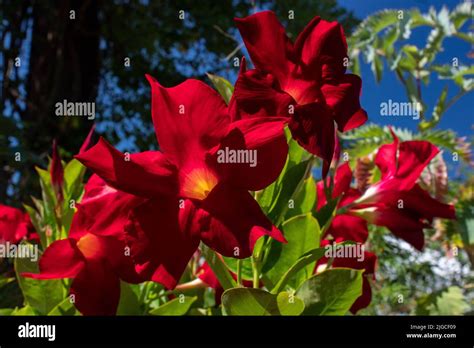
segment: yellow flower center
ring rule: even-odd
[[[200,168],[198,169],[194,169],[184,176],[182,186],[181,192],[185,197],[197,199],[201,200],[205,199],[216,185],[217,185],[218,181],[216,177],[212,172],[205,168]]]
[[[87,234],[80,238],[78,242],[77,241],[77,246],[83,255],[88,259],[100,257],[101,253],[101,245],[99,237],[93,234],[89,233],[87,233]]]

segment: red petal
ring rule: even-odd
[[[98,177],[94,175],[85,186],[85,194],[81,204],[77,204],[77,211],[73,219],[69,235],[72,237],[79,238],[86,232],[88,232],[103,236],[113,236],[123,240],[123,235],[124,227],[128,221],[128,217],[131,210],[145,201],[145,199],[122,192],[107,186],[104,181],[97,179]]]
[[[120,297],[120,282],[118,277],[102,262],[87,262],[83,270],[81,270],[72,283],[70,291],[71,295],[74,295],[75,306],[82,314],[88,316],[109,315],[115,315]]]
[[[416,184],[410,191],[384,191],[379,198],[379,205],[381,202],[384,206],[388,206],[394,209],[398,209],[402,212],[405,212],[420,219],[426,219],[430,221],[436,217],[450,219],[455,219],[455,210],[453,205],[445,204],[431,197],[429,193],[421,188],[418,184]],[[399,203],[403,203],[403,208],[398,208]]]
[[[252,118],[235,122],[231,125],[229,133],[222,141],[218,149],[213,150],[212,161],[218,173],[232,185],[254,191],[263,189],[277,179],[285,164],[288,151],[287,141],[284,132],[285,119],[265,117],[263,118]],[[237,155],[239,152],[243,154],[241,160],[247,163],[228,163],[233,160],[232,155],[237,159]]]
[[[439,153],[439,149],[434,145],[426,141],[407,141],[400,143],[398,160],[397,177],[403,179],[400,189],[408,189],[413,186],[423,170],[435,156]]]
[[[333,84],[325,84],[320,88],[325,98],[326,103],[333,112],[339,131],[344,132],[360,126],[367,121],[367,114],[362,108],[361,110],[359,99],[361,87],[361,80],[357,75],[347,74]]]
[[[274,12],[268,11],[263,11],[244,18],[236,18],[235,21],[254,65],[260,70],[271,73],[276,76],[280,83],[286,80],[288,74],[293,68],[292,58],[293,45],[286,35],[285,30],[278,20]]]
[[[71,278],[75,277],[84,266],[84,259],[76,246],[76,240],[69,238],[68,239],[64,239],[53,242],[44,252],[39,262],[40,273],[38,274],[27,273],[21,274],[24,276],[39,279],[52,279]]]
[[[419,250],[422,250],[424,245],[424,238],[423,229],[430,226],[425,223],[421,222],[417,216],[407,212],[402,209],[394,208],[378,208],[375,213],[375,218],[372,222],[379,226],[385,226],[394,234],[398,237],[404,240]]]
[[[180,166],[191,158],[198,156],[216,145],[225,134],[230,120],[225,102],[212,88],[200,81],[190,79],[172,88],[164,88],[152,76],[146,75],[152,89],[152,114],[155,130],[160,147],[164,153],[174,158]]]
[[[301,62],[305,67],[308,72],[314,74],[313,78],[321,79],[325,81],[340,77],[345,71],[344,60],[347,56],[347,45],[342,26],[336,22],[328,22],[319,18],[321,17],[315,17],[298,36],[295,42],[295,54],[299,55]]]
[[[129,224],[126,228],[126,233],[127,242],[131,249],[131,254],[138,273],[164,285],[168,289],[174,288],[179,280],[187,264],[199,245],[199,225],[194,219],[194,206],[190,200],[180,201],[176,199],[164,199],[152,200],[138,207],[134,210]]]
[[[0,203],[0,244],[3,244],[5,242],[14,243],[18,243],[22,239],[27,236],[29,227],[29,219],[25,213],[18,209],[13,207],[2,205]]]
[[[95,129],[95,125],[94,123],[90,130],[79,151],[79,154],[83,153],[93,146],[92,139]]]
[[[201,237],[204,243],[222,255],[237,258],[244,258],[249,257],[252,253],[255,242],[262,236],[267,235],[281,242],[286,242],[280,231],[271,223],[261,210],[258,204],[246,190],[238,189],[225,184],[221,184],[216,187],[202,203],[200,207],[199,213],[202,232]]]
[[[210,267],[207,262],[204,262],[200,268],[196,271],[198,278],[205,282],[208,286],[214,289],[222,288],[216,276]]]
[[[348,163],[346,162],[337,168],[336,173],[334,178],[334,182],[333,199],[348,191],[350,187],[352,180],[352,171]]]
[[[365,243],[368,237],[368,233],[367,222],[363,219],[359,217],[344,214],[335,216],[332,222],[330,227],[326,233],[325,236],[330,234],[333,238],[337,240],[350,241],[354,241],[360,243]]]
[[[377,190],[388,189],[407,190],[411,189],[416,182],[423,170],[435,156],[439,153],[439,149],[432,144],[426,141],[406,141],[399,144],[398,139],[392,131],[394,138],[394,142],[380,147],[375,158],[375,162],[381,171],[383,180],[374,186]],[[399,154],[397,159],[397,149]]]
[[[101,137],[97,144],[89,150],[82,154],[74,156],[86,166],[103,179],[110,185],[125,192],[145,197],[152,197],[166,193],[173,193],[177,192],[177,185],[175,173],[176,169],[167,159],[163,154],[157,151],[149,151],[127,156],[117,150]]]
[[[335,146],[335,131],[334,122],[330,113],[321,103],[312,103],[311,104],[299,105],[296,108],[294,117],[290,121],[289,126],[293,137],[303,148],[327,162],[330,163],[333,157]]]
[[[282,91],[278,83],[275,79],[273,75],[261,72],[255,69],[245,72],[240,72],[236,82],[232,100],[229,106],[233,121],[252,116],[256,117],[271,116],[289,116],[290,106],[296,103],[290,95]]]

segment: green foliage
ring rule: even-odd
[[[308,182],[310,175],[310,169],[312,165],[312,157],[292,139],[289,130],[285,129],[288,141],[289,149],[288,157],[285,166],[276,181],[263,190],[257,193],[256,198],[262,209],[276,226],[281,225],[286,215],[292,215],[297,212],[305,213],[312,208],[311,204],[306,200],[301,197],[300,191],[302,186],[306,189],[310,195],[316,193],[311,193],[312,188],[306,186],[312,183]]]
[[[304,309],[304,304],[302,300],[295,296],[286,292],[282,292],[277,295],[271,294],[262,289],[242,288],[236,288],[225,291],[222,297],[222,302],[226,315],[260,315],[264,316],[273,315],[298,315],[302,313]]]
[[[420,298],[417,302],[416,315],[461,315],[470,309],[465,297],[459,287],[453,286],[430,294]]]
[[[269,257],[276,260],[265,274],[265,285],[272,286],[271,284],[276,284],[293,264],[303,255],[313,249],[319,247],[320,231],[318,223],[316,219],[312,217],[311,213],[294,217],[286,221],[282,225],[282,230],[288,243],[284,244],[276,242],[272,244],[272,248]],[[315,265],[315,261],[301,268],[289,279],[287,279],[289,285],[294,289],[303,281],[309,277],[313,272]]]
[[[27,305],[28,305],[40,314],[45,315],[47,314],[61,302],[62,302],[65,296],[64,287],[61,280],[40,280],[28,278],[21,276],[22,273],[39,273],[38,260],[33,261],[28,258],[15,258],[15,269],[18,281]],[[27,246],[33,248],[32,244]]]
[[[120,283],[120,297],[119,304],[117,310],[117,315],[141,315],[141,308],[140,303],[137,292],[135,291],[136,285],[132,285],[122,281]]]
[[[300,271],[306,269],[308,265],[312,266],[324,255],[325,249],[323,248],[318,248],[307,252],[297,259],[294,263],[282,276],[271,292],[273,293],[277,293],[284,288],[292,277]],[[311,268],[314,269],[314,267]]]
[[[405,88],[408,99],[421,105],[421,121],[419,126],[420,132],[435,127],[440,121],[443,114],[460,98],[473,89],[474,85],[473,79],[467,76],[473,75],[474,67],[465,65],[456,58],[450,64],[440,65],[435,64],[436,56],[443,50],[443,41],[448,37],[454,37],[472,43],[474,39],[470,33],[463,31],[466,20],[472,16],[472,10],[468,3],[464,3],[449,11],[445,6],[437,12],[432,7],[427,14],[421,14],[418,9],[404,10],[383,10],[370,16],[360,23],[348,41],[353,72],[360,75],[360,55],[365,58],[366,63],[370,65],[377,82],[382,79],[384,60],[390,70],[394,71]],[[428,84],[431,74],[437,74],[438,79],[452,79],[460,90],[449,100],[447,86],[442,90],[437,103],[433,108],[431,117],[429,121],[425,116],[427,109],[422,96],[422,84]],[[418,47],[407,42],[411,36],[412,30],[418,27],[426,27],[431,28],[424,47]]]
[[[218,254],[217,254],[212,250],[203,244],[202,243],[200,248],[203,255],[207,262],[218,279],[223,288],[226,289],[236,287],[236,283],[230,274],[226,266],[223,261]]]
[[[48,314],[50,316],[73,316],[78,314],[76,313],[78,313],[69,297],[68,297],[54,307]]]
[[[179,297],[167,302],[161,306],[151,311],[150,314],[154,315],[163,316],[181,316],[186,314],[197,299],[197,297],[187,297],[181,294]]]
[[[207,74],[208,78],[209,78],[216,89],[228,105],[232,96],[234,88],[232,84],[229,81],[222,77],[208,73]]]
[[[355,301],[362,293],[362,276],[363,270],[346,269],[341,268],[327,270],[310,278],[298,288],[296,295],[302,299],[305,305],[304,315],[345,315]]]
[[[381,126],[370,123],[353,130],[340,135],[347,145],[347,152],[353,169],[356,159],[358,158],[375,154],[376,150],[382,145],[394,141],[387,126]],[[427,129],[420,133],[414,133],[407,129],[392,127],[394,132],[401,141],[416,140],[424,140],[432,143],[441,149],[446,150],[449,154],[456,153],[465,163],[470,165],[472,162],[471,150],[469,144],[464,137],[458,137],[454,131],[450,130]]]

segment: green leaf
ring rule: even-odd
[[[14,310],[15,309],[9,308],[1,308],[0,311],[0,316],[7,316],[11,315]]]
[[[362,274],[364,270],[359,270],[340,268],[327,270],[310,278],[300,286],[295,294],[305,302],[305,308],[304,315],[345,315],[355,301],[362,293]]]
[[[383,68],[383,63],[380,57],[376,54],[374,54],[371,66],[372,71],[378,83],[380,82],[382,78]]]
[[[279,193],[274,202],[274,204],[268,214],[269,219],[276,225],[278,226],[282,221],[291,204],[294,204],[294,198],[297,193],[300,183],[303,183],[305,176],[308,172],[308,167],[312,164],[311,160],[307,160],[294,165],[284,173],[281,182],[277,183],[280,187]]]
[[[64,167],[64,176],[65,188],[66,196],[70,199],[78,199],[81,194],[83,186],[83,178],[86,171],[86,167],[81,164],[77,159],[73,159]]]
[[[61,302],[52,309],[48,314],[48,316],[74,316],[77,312],[71,300],[68,295],[62,302]]]
[[[41,222],[41,217],[37,210],[36,210],[32,207],[25,204],[23,204],[24,207],[29,216],[35,230],[36,231],[40,238],[40,242],[43,248],[45,249],[47,245],[47,238],[45,232],[45,231]],[[35,203],[39,203],[38,199]]]
[[[300,191],[296,193],[296,195],[294,198],[294,205],[289,207],[287,213],[285,217],[287,220],[294,216],[301,215],[313,211],[316,201],[316,184],[312,176],[308,177],[310,178],[304,180],[303,184]]]
[[[303,255],[286,271],[272,290],[271,293],[275,294],[282,290],[284,287],[293,276],[293,275],[298,273],[302,269],[306,268],[308,265],[312,265],[312,269],[314,269],[314,263],[318,260],[324,255],[325,248],[317,248],[309,251]]]
[[[133,290],[131,285],[125,282],[121,281],[120,284],[120,299],[119,304],[117,310],[117,315],[139,315],[143,313],[140,307],[140,303],[137,294]]]
[[[40,314],[45,315],[49,313],[56,305],[63,301],[65,293],[61,280],[40,280],[28,278],[21,276],[22,273],[39,273],[37,261],[34,262],[27,258],[20,258],[16,257],[14,263],[15,269],[19,285],[22,291],[26,303],[38,311]],[[21,244],[23,247],[27,246],[32,249],[33,245]]]
[[[27,305],[27,306],[20,308],[16,308],[9,314],[12,316],[34,316],[38,315],[38,314],[32,306]]]
[[[470,309],[470,306],[462,292],[461,288],[452,285],[451,287],[432,293],[421,298],[418,301],[416,309],[416,315],[462,315]]]
[[[447,94],[448,90],[446,86],[442,91],[434,108],[433,111],[431,120],[427,121],[424,121],[420,122],[419,127],[422,131],[432,128],[433,128],[438,124],[441,119],[441,117],[445,110],[446,106],[446,102]]]
[[[165,316],[181,316],[186,314],[192,305],[197,299],[197,297],[188,297],[181,294],[178,298],[174,299],[151,311],[150,314],[154,315]]]
[[[38,167],[35,167],[40,179],[40,182],[43,193],[43,199],[47,198],[48,201],[54,206],[55,199],[55,195],[52,186],[50,173],[48,171]]]
[[[219,256],[219,255],[205,245],[201,243],[201,251],[206,261],[218,279],[222,287],[225,289],[236,287],[237,285],[223,261]]]
[[[244,280],[252,280],[253,278],[252,263],[251,257],[247,257],[249,258],[241,259],[242,265],[242,269],[241,273],[243,281]],[[235,274],[237,274],[237,263],[238,259],[234,258],[228,257],[223,256],[225,263],[229,270]],[[263,239],[259,239],[259,241],[261,240]]]
[[[269,280],[269,284],[265,283],[267,286],[271,284],[276,284],[293,264],[302,256],[309,251],[319,247],[320,229],[317,220],[309,213],[306,214],[294,217],[286,221],[282,225],[282,231],[288,243],[274,243],[269,258],[273,257],[277,260],[269,270],[265,274],[265,278]],[[314,269],[314,262],[301,268],[290,277],[286,282],[295,288],[312,274]],[[278,291],[272,293],[278,293]]]
[[[229,104],[229,102],[232,96],[234,88],[232,84],[229,81],[222,77],[208,73],[207,74],[208,78],[210,79],[212,83],[219,93],[223,98],[225,100],[226,104]]]
[[[309,175],[312,164],[312,156],[301,147],[291,138],[291,134],[287,127],[285,131],[289,147],[288,157],[285,166],[276,181],[263,190],[258,192],[256,198],[262,209],[274,224],[279,225],[283,220],[289,207],[290,200],[294,200],[298,193],[298,189],[305,179],[305,175]]]
[[[271,294],[265,290],[250,288],[236,288],[225,291],[222,297],[222,304],[226,314],[239,316],[254,315],[266,316],[277,315],[300,315],[304,309],[304,303],[297,297],[286,292],[283,292],[277,295]]]

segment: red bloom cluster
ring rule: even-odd
[[[368,237],[367,222],[380,226],[387,227],[393,234],[409,243],[419,250],[423,249],[424,241],[423,229],[430,227],[433,218],[437,217],[450,219],[455,219],[455,211],[452,205],[445,204],[431,197],[429,193],[420,187],[417,182],[423,170],[439,152],[438,148],[426,141],[406,141],[400,143],[396,135],[392,133],[395,142],[381,146],[376,155],[375,162],[381,173],[381,180],[368,188],[364,193],[350,186],[352,181],[352,171],[347,163],[339,166],[334,177],[332,198],[340,198],[338,205],[338,214],[334,218],[324,238],[332,237],[336,242],[349,240],[364,244]],[[332,266],[348,267],[358,269],[365,269],[365,274],[373,274],[376,258],[373,254],[366,252],[364,261],[359,263],[354,259],[335,259]],[[370,285],[364,278],[363,294],[352,307],[353,312],[365,307],[370,303]],[[321,209],[327,202],[324,182],[320,181],[317,185],[317,210]],[[326,188],[330,184],[327,177]]]
[[[360,107],[359,98],[361,87],[361,78],[352,74],[344,74],[348,65],[347,45],[342,26],[336,22],[327,22],[316,16],[301,32],[293,44],[287,36],[284,29],[273,12],[264,11],[242,19],[235,19],[255,68],[248,72],[243,62],[231,104],[237,118],[274,115],[286,115],[289,120],[289,127],[295,140],[308,151],[324,159],[323,176],[327,173],[334,151],[336,139],[335,124],[338,130],[343,132],[358,127],[367,121],[367,113]]]
[[[135,271],[134,266],[125,246],[123,231],[127,221],[128,209],[137,204],[140,199],[109,187],[98,176],[93,175],[85,187],[85,193],[81,204],[79,204],[67,239],[55,241],[46,249],[39,262],[40,274],[23,273],[23,276],[39,279],[50,279],[75,278],[70,287],[71,298],[78,310],[85,315],[115,315],[120,296],[120,279],[130,283],[138,283],[144,281]]]
[[[36,240],[38,236],[35,232],[28,214],[16,208],[0,204],[0,244],[10,243],[15,244],[19,242],[23,239],[32,239]]]
[[[323,160],[323,178],[336,152],[337,130],[342,132],[362,125],[368,118],[359,103],[361,79],[345,72],[348,61],[345,37],[340,24],[315,17],[292,44],[273,12],[265,11],[236,21],[256,69],[247,70],[244,59],[229,107],[214,90],[202,82],[190,79],[172,88],[164,87],[147,75],[152,91],[152,118],[160,150],[129,154],[120,152],[102,138],[94,147],[85,146],[76,158],[94,173],[85,188],[84,198],[77,208],[68,238],[51,243],[40,260],[40,274],[25,274],[38,279],[74,278],[70,289],[77,308],[86,315],[107,315],[116,313],[120,295],[120,279],[133,284],[151,279],[170,289],[174,288],[201,242],[226,257],[249,258],[257,240],[264,235],[285,243],[283,235],[265,215],[249,192],[263,189],[277,179],[286,162],[288,147],[284,132],[286,123],[300,145]],[[454,218],[454,209],[435,200],[415,182],[422,170],[439,150],[427,142],[398,142],[395,136],[394,144],[382,146],[375,160],[382,173],[382,180],[363,193],[350,187],[352,172],[347,164],[339,167],[335,176],[332,198],[340,197],[339,211],[327,233],[337,240],[349,240],[364,243],[368,236],[367,221],[387,227],[420,250],[423,244],[423,230],[435,216]],[[58,200],[62,200],[63,170],[55,145],[50,175]],[[374,274],[375,255],[366,252],[365,263],[358,263],[351,259],[335,259],[332,265],[366,270],[366,274]],[[204,264],[199,278],[221,292],[218,281],[208,266]],[[352,307],[354,312],[370,303],[370,284],[364,279],[364,293]],[[319,210],[327,203],[323,182],[317,185]],[[15,239],[25,234],[24,226],[13,230]],[[252,156],[251,164],[241,160]],[[406,205],[398,210],[399,199]],[[227,154],[234,154],[233,159],[226,159]]]

